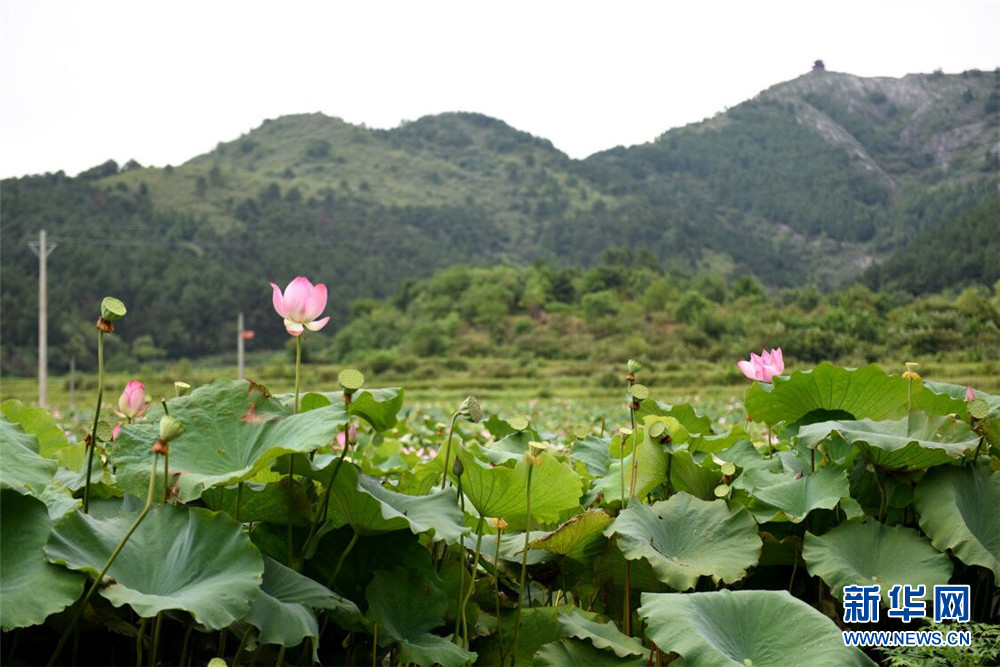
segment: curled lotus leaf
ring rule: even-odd
[[[117,607],[128,604],[140,617],[152,617],[162,611],[179,609],[190,612],[198,622],[210,629],[220,629],[245,616],[260,590],[264,566],[262,556],[238,523],[227,515],[198,508],[179,508],[167,505],[154,505],[122,549],[106,574],[108,584],[100,588],[100,594]],[[49,561],[96,577],[137,517],[139,512],[126,512],[104,519],[77,512],[65,516],[56,523],[44,551]]]
[[[957,558],[968,565],[978,565],[992,570],[996,584],[1000,586],[1000,511],[1000,472],[991,471],[989,466],[980,465],[972,467],[942,467],[932,471],[918,483],[915,494],[915,503],[920,516],[920,527],[938,550],[951,550]]]
[[[5,631],[40,624],[50,615],[62,610],[71,604],[81,595],[86,577],[48,562],[42,552],[53,526],[44,503],[35,498],[6,488],[0,494],[0,583],[0,625]]]

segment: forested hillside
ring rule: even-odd
[[[4,372],[32,372],[37,302],[37,260],[27,246],[43,227],[58,246],[49,259],[50,340],[56,369],[88,341],[99,298],[109,293],[124,300],[136,317],[123,321],[114,340],[138,360],[211,354],[231,347],[237,313],[243,311],[261,346],[277,347],[286,337],[270,306],[268,281],[284,283],[300,273],[330,285],[331,332],[348,324],[353,300],[396,296],[403,284],[455,264],[528,266],[540,261],[556,270],[596,266],[610,247],[629,253],[634,269],[645,266],[670,277],[712,272],[731,282],[744,274],[769,289],[810,284],[827,291],[898,252],[949,252],[949,267],[933,285],[909,286],[902,264],[889,263],[870,283],[920,291],[993,280],[965,258],[954,259],[962,243],[988,237],[994,217],[964,213],[996,198],[1000,159],[1000,72],[970,71],[960,75],[910,75],[901,79],[867,79],[831,72],[813,73],[779,85],[705,122],[667,132],[650,144],[614,149],[573,161],[545,141],[478,113],[450,113],[418,119],[391,130],[371,130],[318,114],[282,117],[177,167],[153,168],[109,162],[69,179],[62,172],[2,181],[1,336]],[[975,257],[987,257],[992,246],[979,242]]]
[[[989,285],[1000,281],[1000,196],[986,204],[972,209],[948,220],[935,229],[923,233],[904,249],[884,263],[870,268],[865,277],[866,283],[876,289],[901,289],[914,294],[924,294],[938,292],[950,287],[966,285]]]

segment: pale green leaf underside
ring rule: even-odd
[[[915,503],[920,516],[920,526],[938,550],[951,550],[957,558],[968,565],[978,565],[993,571],[996,584],[1000,587],[1000,473],[991,471],[989,466],[981,465],[972,468],[946,467],[932,471],[916,486]]]
[[[833,622],[807,604],[782,591],[751,590],[737,591],[722,590],[715,592],[686,594],[666,593],[642,593],[639,615],[646,620],[649,637],[661,651],[678,653],[688,664],[703,667],[733,667],[739,665],[758,667],[812,667],[819,665],[853,666],[875,664],[856,648],[845,647],[842,634]]]

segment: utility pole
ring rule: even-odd
[[[29,245],[39,259],[39,279],[38,342],[39,346],[38,355],[38,372],[39,394],[38,402],[40,407],[47,408],[47,257],[55,249],[56,245],[48,246],[46,240],[46,233],[43,228],[39,233],[39,239],[37,243],[29,241]]]
[[[244,316],[241,311],[238,315],[237,349],[238,363],[238,379],[243,381],[244,377]]]
[[[244,317],[242,312],[238,313],[237,336],[238,373],[238,379],[244,379],[244,351],[245,341],[253,339],[256,333],[252,330],[244,330]]]

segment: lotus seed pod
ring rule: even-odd
[[[989,413],[989,405],[985,399],[981,398],[976,398],[968,403],[968,408],[970,416],[976,419],[984,419]]]
[[[178,381],[174,383],[175,393],[176,396],[179,397],[185,396],[191,392],[191,385],[184,382]]]
[[[522,431],[528,428],[531,419],[524,415],[517,415],[508,419],[508,424],[516,431]]]
[[[736,472],[736,466],[731,462],[724,462],[720,468],[723,475],[730,476],[734,475]]]
[[[667,429],[665,424],[660,421],[656,421],[649,425],[647,429],[649,435],[653,438],[659,439],[665,434]]]
[[[364,375],[359,371],[355,369],[343,369],[338,375],[338,381],[345,393],[352,394],[363,386],[364,382]]]
[[[640,371],[644,368],[641,363],[633,359],[629,359],[627,363],[628,371],[633,374]]]
[[[477,423],[482,420],[483,416],[482,409],[478,401],[475,396],[470,395],[463,400],[458,409],[458,413],[472,423]]]
[[[725,498],[729,495],[730,491],[729,485],[723,483],[714,488],[714,495],[718,498]]]
[[[112,441],[113,432],[113,428],[109,422],[101,420],[96,424],[95,435],[98,441],[107,442]]]
[[[160,421],[160,427],[159,431],[161,440],[168,443],[183,434],[185,429],[182,423],[177,419],[169,415],[164,415]]]
[[[649,389],[645,385],[639,384],[635,384],[630,388],[630,392],[633,399],[641,402],[649,397]]]
[[[116,321],[125,315],[127,311],[125,305],[118,299],[109,296],[103,299],[101,305],[101,317],[108,322]]]

